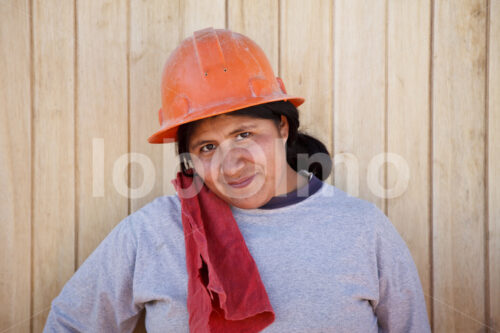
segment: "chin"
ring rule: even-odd
[[[238,204],[232,204],[233,206],[238,208],[241,209],[245,209],[247,210],[260,208],[259,207],[263,205],[252,205],[240,204],[242,205]]]
[[[263,205],[254,205],[244,202],[240,202],[242,203],[232,203],[230,204],[238,208],[243,209],[255,209]]]
[[[265,181],[260,179],[247,189],[242,189],[239,191],[232,189],[227,188],[222,192],[218,192],[219,197],[231,205],[243,209],[254,209],[259,207],[267,203],[272,196],[266,194],[270,191],[265,186]]]

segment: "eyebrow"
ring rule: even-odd
[[[229,136],[233,135],[239,132],[242,132],[253,129],[257,127],[257,125],[253,124],[249,124],[245,125],[242,125],[230,132],[228,135]],[[190,149],[194,149],[204,144],[213,142],[213,140],[199,140],[192,145],[191,144]]]

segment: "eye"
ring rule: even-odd
[[[251,136],[251,133],[249,132],[241,132],[243,133],[239,133],[237,137],[240,138],[247,138]]]
[[[213,144],[208,144],[206,145],[201,147],[200,150],[200,151],[205,153],[209,152],[214,149],[215,149],[215,145]]]

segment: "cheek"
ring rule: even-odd
[[[221,174],[221,165],[220,156],[212,156],[209,158],[204,158],[200,159],[198,163],[194,165],[196,171],[204,181],[205,184],[213,191],[217,193],[220,192],[220,188],[219,188],[222,175]]]
[[[212,171],[211,169],[210,171],[211,165],[211,160],[206,158],[200,158],[196,156],[192,159],[194,168],[197,174],[204,180],[211,177]]]
[[[268,166],[270,161],[272,160],[272,156],[271,152],[267,146],[263,145],[258,142],[253,142],[242,149],[241,158],[247,165],[247,167],[252,167],[261,169]]]
[[[287,156],[280,144],[279,140],[275,140],[270,138],[265,139],[255,143],[255,147],[252,147],[251,151],[254,161],[254,163],[262,166],[266,168],[266,173],[272,177],[276,171],[279,172],[281,171],[276,169],[279,169],[281,165],[280,161]]]

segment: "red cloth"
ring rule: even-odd
[[[239,332],[244,333],[259,332],[274,321],[275,315],[260,277],[257,266],[248,249],[228,204],[209,190],[198,176],[188,177],[179,172],[176,179],[172,180],[181,201],[182,219],[185,241],[188,283],[187,307],[189,314],[190,333]]]

